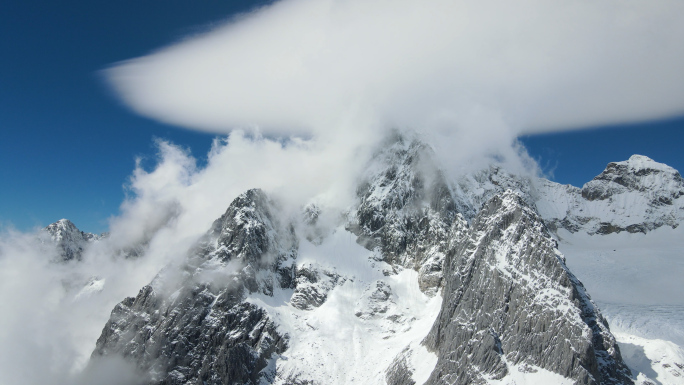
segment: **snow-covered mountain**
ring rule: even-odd
[[[107,235],[103,234],[98,235],[81,231],[68,219],[62,219],[49,225],[43,229],[49,235],[51,240],[57,246],[61,261],[80,260],[84,250],[88,244],[97,241]]]
[[[610,289],[600,285],[602,268],[588,269],[586,260],[603,242],[613,247],[615,237],[650,237],[676,230],[681,221],[684,185],[678,171],[639,155],[613,164],[581,189],[538,178],[517,176],[494,165],[451,182],[439,168],[431,148],[415,138],[396,134],[379,147],[359,179],[356,203],[343,213],[327,213],[328,208],[312,203],[293,216],[265,192],[254,188],[237,197],[180,264],[169,265],[136,295],[117,304],[97,343],[90,363],[122,356],[142,372],[144,384],[415,384],[419,383],[470,384],[676,384],[684,366],[682,350],[675,342],[658,342],[660,328],[648,335],[623,327],[624,317],[607,318],[621,326],[618,340],[612,333],[604,316],[590,294],[595,287],[603,300]],[[634,303],[624,302],[620,313],[633,314]],[[322,216],[339,220],[322,223]]]
[[[663,226],[676,228],[684,218],[684,181],[678,171],[666,165],[656,162],[645,156],[635,155],[626,161],[610,163],[602,173],[579,189],[571,186],[562,186],[543,179],[538,180],[537,189],[539,196],[536,200],[538,210],[553,228],[563,228],[571,232],[583,231],[592,234],[608,234],[626,231],[630,233],[645,233]]]

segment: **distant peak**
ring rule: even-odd
[[[615,162],[616,165],[623,166],[627,166],[631,170],[635,171],[642,170],[651,170],[664,171],[669,173],[673,173],[677,172],[675,169],[663,163],[659,163],[648,157],[643,155],[635,154],[630,157],[627,161],[619,162]]]
[[[75,225],[70,220],[62,218],[54,224],[58,224],[64,226],[70,226],[68,227],[74,226],[75,228]]]
[[[53,233],[58,231],[61,230],[73,229],[77,229],[77,227],[70,220],[66,219],[63,218],[47,226],[46,229],[47,230]]]
[[[641,161],[648,162],[655,162],[654,160],[646,156],[637,154],[635,154],[631,156],[628,161],[631,162],[643,162]]]

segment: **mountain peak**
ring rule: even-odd
[[[641,161],[650,162],[654,162],[653,159],[649,158],[650,157],[643,155],[635,154],[631,156],[628,161],[631,162]]]
[[[643,155],[633,154],[627,161],[619,162],[614,162],[614,164],[627,166],[631,171],[636,172],[640,170],[649,170],[660,171],[668,173],[679,173],[675,169],[663,163],[659,163],[648,157]]]
[[[49,234],[51,239],[56,245],[63,261],[68,261],[74,259],[80,260],[85,246],[90,242],[96,241],[102,238],[102,235],[98,235],[84,232],[78,229],[74,223],[67,219],[61,219],[42,229]]]
[[[75,231],[73,230],[79,231],[75,225],[70,220],[63,218],[47,226],[45,229],[47,231],[53,236],[60,237],[63,232],[68,231]]]
[[[609,163],[604,171],[582,187],[582,196],[589,201],[610,199],[618,195],[629,193],[643,193],[655,198],[654,204],[672,204],[672,200],[684,194],[684,181],[678,171],[671,167],[653,160],[643,155],[633,155],[626,161]]]

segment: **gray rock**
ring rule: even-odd
[[[105,234],[98,235],[84,232],[78,229],[72,222],[67,219],[62,219],[49,225],[42,230],[50,235],[51,240],[57,246],[61,261],[80,260],[85,249],[90,243],[97,241],[105,236]]]
[[[438,362],[427,384],[471,384],[485,383],[487,378],[500,379],[507,375],[511,364],[542,368],[575,380],[575,384],[630,384],[629,371],[623,362],[617,345],[605,321],[579,281],[568,270],[541,218],[524,201],[520,195],[509,190],[489,201],[474,220],[468,235],[468,240],[447,256],[444,279],[446,283],[442,308],[439,316],[425,341],[427,347],[438,354]]]
[[[277,333],[277,327],[265,311],[257,306],[244,301],[247,292],[258,292],[268,295],[272,294],[275,284],[281,287],[293,287],[295,274],[294,263],[297,245],[292,227],[279,222],[277,208],[260,190],[250,190],[235,199],[223,216],[217,220],[181,268],[169,267],[160,273],[151,284],[143,288],[137,296],[126,299],[116,306],[99,339],[92,357],[94,363],[108,356],[117,355],[133,362],[140,371],[150,375],[150,384],[256,384],[274,379],[275,365],[268,365],[286,349],[288,336]]]
[[[396,357],[388,368],[385,373],[386,374],[385,378],[388,385],[415,385],[416,383],[412,377],[413,373],[408,364],[408,356],[410,353],[408,346]]]
[[[297,267],[296,274],[295,289],[290,301],[291,305],[301,310],[311,310],[322,305],[325,301],[329,292],[336,286],[344,283],[347,279],[332,271],[327,270],[316,266],[310,264]]]
[[[211,287],[201,285],[194,287],[183,287],[176,298],[165,297],[155,292],[151,286],[145,286],[135,298],[128,298],[116,306],[97,343],[93,356],[94,361],[113,354],[118,354],[135,363],[141,372],[149,373],[153,384],[257,384],[267,373],[261,373],[274,354],[283,352],[287,345],[287,339],[276,331],[276,326],[264,311],[252,304],[241,302],[240,289],[229,288],[215,294]]]
[[[359,205],[352,211],[347,228],[359,237],[358,242],[370,250],[378,249],[383,260],[391,265],[419,270],[421,290],[433,295],[441,284],[441,269],[445,254],[449,247],[449,241],[465,231],[466,222],[458,212],[449,186],[443,174],[435,164],[433,149],[416,139],[411,139],[395,134],[374,156],[367,168],[367,172],[357,190]]]

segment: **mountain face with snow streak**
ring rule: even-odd
[[[359,182],[356,204],[343,213],[332,213],[340,222],[323,226],[318,220],[327,208],[312,204],[303,208],[301,216],[289,216],[263,190],[250,190],[237,197],[179,265],[166,266],[150,284],[116,306],[96,345],[92,361],[118,355],[138,366],[148,384],[342,384],[353,383],[376,384],[463,383],[488,384],[531,383],[578,384],[631,384],[633,379],[603,316],[578,278],[569,271],[553,231],[568,230],[597,234],[602,222],[622,226],[636,218],[639,223],[655,223],[664,211],[679,204],[677,173],[641,157],[618,163],[584,187],[604,193],[582,197],[582,190],[543,180],[515,176],[495,166],[452,182],[440,171],[430,147],[413,138],[396,135],[375,153]],[[627,218],[620,217],[619,205],[638,199],[645,202]],[[660,196],[672,197],[671,205]],[[589,212],[589,220],[577,219]],[[677,215],[671,227],[680,223]]]
[[[426,340],[428,347],[438,352],[439,361],[427,384],[480,383],[504,378],[513,370],[527,372],[532,380],[539,371],[548,371],[573,379],[575,384],[629,384],[629,370],[623,362],[617,345],[597,307],[589,297],[584,287],[568,269],[555,241],[548,232],[541,218],[517,193],[508,190],[486,203],[472,223],[466,241],[450,253],[445,263],[446,286],[443,293],[444,300],[440,314]]]
[[[106,235],[104,234],[98,235],[81,231],[68,219],[62,219],[49,225],[43,229],[50,237],[57,247],[60,256],[60,260],[65,261],[76,260],[80,260],[84,250],[88,244],[97,241]]]
[[[562,186],[544,179],[537,180],[537,192],[539,196],[536,200],[539,211],[552,228],[563,228],[571,232],[583,231],[592,234],[607,234],[623,232],[636,233],[645,233],[663,226],[675,228],[684,220],[684,181],[678,171],[668,166],[641,155],[635,155],[626,161],[609,163],[604,171],[580,189],[570,186]]]

